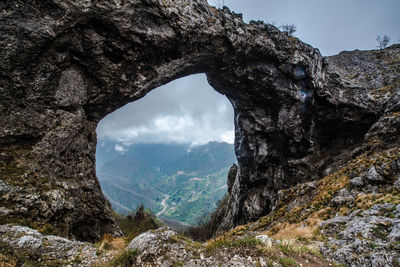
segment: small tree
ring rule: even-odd
[[[283,24],[285,25],[281,25],[280,28],[290,36],[294,36],[293,35],[297,30],[296,26],[293,24]]]
[[[385,34],[382,38],[379,34],[377,37],[377,39],[376,39],[379,45],[377,46],[381,49],[383,49],[387,47],[390,41],[390,37],[389,36]]]

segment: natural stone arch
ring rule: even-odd
[[[103,196],[94,171],[96,138],[95,133],[96,125],[101,118],[127,103],[137,100],[153,89],[174,79],[196,73],[205,72],[213,88],[228,97],[235,109],[235,150],[238,160],[238,171],[230,174],[232,187],[228,208],[220,228],[228,228],[257,218],[268,213],[274,206],[278,190],[299,182],[317,178],[314,168],[307,157],[320,147],[318,133],[343,104],[335,92],[326,90],[325,66],[319,52],[308,45],[279,31],[275,27],[258,22],[245,24],[239,15],[209,7],[205,0],[131,0],[121,1],[39,0],[2,2],[1,27],[0,73],[1,109],[0,151],[3,163],[1,188],[8,196],[1,199],[3,223],[8,221],[26,224],[83,240],[96,240],[106,232],[119,233],[112,218],[110,206]],[[353,103],[349,114],[367,113],[368,105],[363,103]],[[322,105],[326,116],[316,120],[316,114],[320,114]],[[372,120],[366,120],[365,125],[370,125]]]

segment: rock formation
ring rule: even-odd
[[[385,140],[385,144],[396,146],[399,141],[398,113],[400,109],[399,72],[399,46],[372,52],[342,53],[333,57],[323,58],[318,50],[262,22],[243,23],[240,15],[232,13],[227,9],[217,10],[209,6],[205,0],[109,0],[105,1],[57,0],[14,0],[0,3],[0,193],[0,222],[27,225],[45,232],[88,241],[98,240],[104,233],[120,234],[113,220],[110,206],[102,194],[95,172],[96,125],[103,117],[129,102],[135,101],[159,86],[181,77],[196,73],[206,73],[210,84],[229,99],[235,111],[235,150],[238,161],[236,175],[231,180],[229,206],[219,229],[224,229],[254,220],[269,213],[275,207],[279,190],[301,183],[321,178],[329,172],[333,157],[349,147],[355,147],[365,140]],[[380,132],[381,126],[389,130]]]

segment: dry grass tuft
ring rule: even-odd
[[[13,267],[17,266],[18,260],[15,258],[11,258],[8,256],[7,256],[0,254],[0,267]]]
[[[315,231],[316,231],[321,220],[319,218],[311,217],[304,222],[291,224],[286,222],[277,224],[268,231],[267,232],[268,235],[272,235],[275,239],[283,238],[287,239],[287,238],[291,239],[306,238],[310,239],[313,238]]]
[[[99,244],[98,250],[100,251],[109,250],[121,251],[125,249],[127,245],[127,243],[125,239],[123,238],[114,238],[111,234],[107,233],[108,234],[105,234]]]
[[[400,193],[399,195],[397,191],[397,194],[389,193],[384,193],[386,194],[381,193],[375,194],[377,193],[371,193],[365,194],[367,193],[362,193],[358,194],[355,202],[356,204],[356,208],[359,209],[365,210],[371,208],[374,204],[391,203],[395,205],[396,205],[400,204]]]
[[[126,248],[127,244],[126,240],[123,238],[113,238],[110,243],[111,246],[113,250],[119,250],[117,251],[124,250]]]
[[[399,81],[395,81],[395,82],[389,85],[384,86],[379,88],[377,88],[371,91],[370,94],[376,99],[380,99],[386,96],[389,96],[393,94],[398,87],[399,83]]]

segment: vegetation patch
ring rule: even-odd
[[[397,81],[393,83],[389,85],[388,85],[375,89],[371,91],[371,95],[376,99],[381,99],[385,96],[393,94],[398,87],[399,85],[399,81]]]
[[[38,261],[37,255],[31,255],[23,251],[17,251],[10,247],[7,243],[3,242],[0,242],[0,265],[1,267],[5,266],[6,267],[10,266],[14,267],[15,266],[22,266],[37,267],[42,266]],[[45,265],[48,266],[56,266],[54,265]],[[4,261],[4,266],[3,264]]]
[[[15,148],[11,148],[5,149],[5,153],[9,156],[0,159],[0,179],[6,181],[8,185],[13,186],[38,186],[42,189],[50,188],[48,185],[49,179],[36,173],[30,173],[25,169],[24,164],[23,156],[21,155],[27,154],[29,150]]]
[[[173,267],[183,266],[183,263],[180,261],[176,261],[175,263],[174,261]]]
[[[3,162],[0,167],[0,177],[4,180],[11,185],[19,185],[20,178],[25,172],[23,168],[21,168],[17,162],[12,162],[8,164],[4,162]]]
[[[297,267],[298,265],[294,259],[292,258],[280,258],[279,261],[280,262],[282,266],[287,267]]]
[[[375,228],[374,226],[372,229],[372,233],[373,232],[375,236],[383,240],[387,240],[387,237],[390,232],[391,224],[379,223],[381,224],[377,224]]]
[[[4,256],[1,252],[0,255],[0,266],[3,267],[13,267],[17,266],[18,260],[16,257],[12,257],[5,255]]]
[[[215,236],[215,234],[222,218],[221,213],[222,215],[227,207],[229,197],[227,193],[222,199],[217,202],[217,207],[214,212],[207,216],[205,216],[196,224],[198,225],[193,227],[189,227],[184,230],[183,234],[188,237],[192,238],[193,240],[200,241],[205,241]],[[240,226],[234,229],[239,229],[244,226]]]
[[[136,264],[136,259],[138,252],[137,250],[129,250],[122,253],[113,259],[108,263],[108,267],[127,266],[134,266],[135,262]]]
[[[22,226],[25,226],[36,230],[40,233],[44,235],[55,235],[59,234],[59,231],[52,225],[48,223],[39,222],[33,221],[29,218],[24,217],[19,215],[13,215],[11,216],[0,216],[0,225],[7,224]]]
[[[109,234],[105,234],[100,242],[96,244],[98,253],[101,253],[102,251],[111,250],[115,250],[119,251],[123,250],[126,246],[127,243],[125,239],[123,238],[114,238],[111,234],[107,233]]]
[[[353,209],[358,209],[365,210],[370,208],[374,205],[377,204],[390,203],[396,205],[400,204],[400,194],[399,190],[393,188],[391,192],[381,193],[359,193],[356,198],[355,203],[355,208]],[[390,217],[390,211],[387,216]]]
[[[54,226],[48,223],[45,223],[31,222],[29,226],[34,229],[35,229],[39,232],[44,235],[56,235],[59,233],[54,227]]]
[[[269,234],[274,233],[274,238],[302,238],[306,239],[313,238],[315,230],[318,228],[318,224],[319,224],[321,220],[317,218],[310,218],[305,221],[306,222],[292,224],[288,223],[278,223],[272,227],[270,231],[268,232]]]
[[[207,243],[206,250],[208,252],[210,252],[218,248],[225,247],[255,247],[258,245],[262,245],[263,243],[259,240],[254,237],[247,237],[239,239],[234,240],[222,237],[223,238],[218,238],[210,241]]]
[[[114,213],[114,216],[118,225],[123,233],[125,237],[126,242],[129,242],[140,234],[149,230],[153,230],[157,229],[164,224],[158,219],[156,217],[150,210],[145,210],[141,204],[137,210],[133,212],[133,214],[126,216],[121,215]]]

